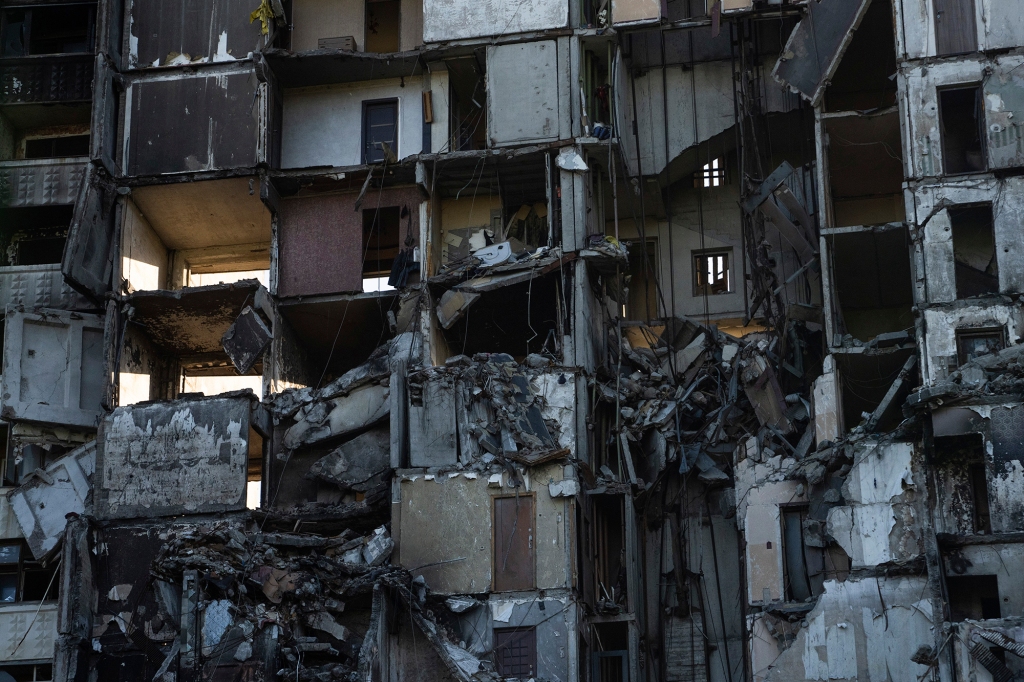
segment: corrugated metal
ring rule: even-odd
[[[35,558],[40,559],[54,548],[63,536],[66,523],[66,515],[71,513],[84,514],[86,500],[91,488],[91,478],[95,471],[96,455],[96,442],[91,441],[51,463],[45,470],[45,476],[33,476],[29,481],[9,494],[10,504]]]

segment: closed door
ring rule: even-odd
[[[494,562],[493,566],[494,590],[499,592],[504,591],[533,589],[535,585],[534,532],[534,521],[533,498],[526,495],[513,497],[494,498]]]
[[[974,0],[933,0],[935,12],[935,25],[937,53],[939,56],[960,54],[977,51],[977,35]]]

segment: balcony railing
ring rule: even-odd
[[[93,54],[69,54],[65,55],[47,55],[0,59],[0,105],[13,104],[87,101],[91,99],[94,59]]]
[[[12,207],[58,205],[67,205],[75,202],[88,160],[84,157],[69,157],[63,158],[8,161],[0,162],[0,207]]]

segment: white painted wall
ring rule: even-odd
[[[424,43],[519,33],[564,27],[568,25],[569,3],[565,0],[539,0],[507,2],[500,0],[423,0],[423,33]]]
[[[405,78],[405,87],[401,87],[401,79],[392,79],[288,90],[284,92],[282,150],[282,168],[298,168],[320,166],[353,166],[361,164],[362,126],[362,102],[392,98],[399,98],[399,159],[422,151],[422,78]],[[434,102],[444,98],[444,93],[434,92]]]
[[[957,355],[956,332],[957,328],[974,327],[1001,327],[1005,329],[1007,347],[1021,342],[1023,323],[1021,310],[1018,306],[999,305],[987,307],[976,306],[948,309],[930,308],[923,311],[925,324],[924,345],[922,352],[922,376],[924,385],[930,385],[943,380],[948,376],[947,367],[947,358],[954,358],[953,365]]]

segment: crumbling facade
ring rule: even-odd
[[[6,442],[0,503],[0,633],[0,678],[20,680],[267,680],[645,682],[812,680],[1010,680],[1024,674],[1024,626],[1017,583],[1024,519],[1019,293],[1024,267],[1015,232],[1021,218],[1024,16],[1000,0],[549,0],[505,5],[454,0],[225,0],[52,4],[0,2],[0,292],[5,306],[0,434]]]

